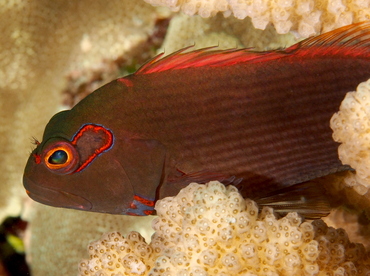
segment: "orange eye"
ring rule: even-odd
[[[79,160],[78,155],[73,145],[66,142],[57,142],[47,148],[46,153],[44,156],[44,162],[48,169],[56,173],[65,174],[73,172],[76,168]]]

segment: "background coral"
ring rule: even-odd
[[[365,195],[370,190],[370,152],[369,154],[370,143],[370,80],[369,80],[358,85],[356,92],[348,92],[341,104],[339,112],[333,115],[330,122],[330,125],[333,130],[333,139],[340,143],[338,151],[339,157],[343,164],[350,165],[357,172],[351,172],[346,178],[346,183],[361,195]]]
[[[220,12],[227,16],[232,15],[239,19],[250,17],[255,28],[260,29],[265,29],[268,24],[272,23],[279,34],[284,34],[290,31],[296,32],[302,37],[307,37],[316,34],[321,31],[327,31],[356,22],[368,20],[370,15],[370,2],[367,0],[359,1],[341,0],[321,0],[317,1],[311,0],[301,0],[297,1],[289,0],[259,0],[261,1],[245,0],[180,0],[171,1],[163,0],[144,0],[154,6],[165,6],[169,8],[173,11],[181,11],[188,15],[198,14],[206,18],[214,16]]]
[[[291,45],[297,42],[292,34],[278,35],[273,27],[269,26],[264,30],[256,30],[253,26],[250,19],[241,20],[231,17],[225,18],[221,15],[205,19],[198,16],[191,17],[182,14],[178,14],[171,19],[166,37],[160,51],[162,50],[166,53],[171,53],[179,49],[193,44],[195,49],[212,46],[216,46],[224,48],[251,47],[256,50],[263,50],[274,49]]]
[[[295,212],[277,220],[271,208],[265,207],[259,214],[257,204],[249,199],[244,199],[234,186],[226,186],[215,181],[205,185],[193,183],[181,190],[177,196],[165,198],[156,203],[157,216],[152,223],[155,231],[150,244],[146,243],[139,233],[132,232],[125,238],[118,232],[104,234],[100,240],[91,243],[88,247],[90,258],[81,262],[79,267],[80,275],[104,275],[108,276],[119,275],[231,275],[236,274],[255,275],[367,275],[370,271],[370,260],[366,255],[364,245],[351,243],[343,229],[336,229],[329,227],[321,220],[302,223],[301,217]]]
[[[370,233],[369,220],[366,215],[366,213],[361,213],[349,212],[344,208],[337,208],[331,212],[329,216],[322,219],[329,225],[336,228],[341,228],[345,229],[347,233],[350,237],[352,242],[363,244],[368,251],[370,247]]]

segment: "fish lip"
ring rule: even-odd
[[[36,184],[31,180],[27,178],[24,178],[24,186],[29,197],[34,200],[43,204],[55,207],[60,207],[69,208],[88,211],[92,209],[92,203],[88,200],[80,196],[68,192],[60,191],[40,186]],[[58,204],[61,200],[66,203]]]

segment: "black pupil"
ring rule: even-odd
[[[64,164],[67,160],[68,157],[66,152],[62,150],[57,150],[49,157],[48,162],[51,164]]]

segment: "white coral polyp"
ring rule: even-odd
[[[324,275],[335,270],[349,276],[356,269],[366,272],[363,255],[364,248],[357,244],[350,243],[344,231],[328,227],[323,221],[303,222],[301,217],[296,213],[291,213],[280,219],[276,218],[271,208],[264,208],[260,213],[255,202],[243,198],[233,186],[225,186],[218,182],[211,182],[205,185],[192,183],[176,196],[159,200],[156,205],[158,217],[153,220],[153,227],[156,231],[149,246],[138,233],[132,232],[125,238],[117,232],[104,234],[100,240],[92,243],[88,247],[90,256],[89,260],[83,260],[79,266],[80,276],[94,275],[115,276],[131,275],[170,276],[251,275]]]
[[[260,29],[265,29],[268,24],[272,23],[279,34],[284,34],[290,31],[296,33],[301,37],[308,37],[323,31],[327,31],[357,22],[368,20],[370,13],[369,0],[363,0],[354,1],[346,0],[328,0],[324,1],[306,0],[237,0],[178,0],[174,1],[162,0],[144,0],[154,6],[166,6],[173,11],[181,11],[188,15],[193,15],[198,14],[203,17],[207,18],[215,15],[220,11],[226,16],[232,15],[239,19],[250,17],[255,28]]]
[[[367,193],[370,187],[370,79],[366,82],[364,82],[359,85],[356,92],[350,92],[346,94],[345,99],[341,102],[340,111],[333,115],[331,119],[330,125],[333,130],[333,139],[341,144],[338,149],[339,157],[343,164],[347,164],[357,171],[355,174],[351,173],[344,182],[353,187],[361,195]]]

